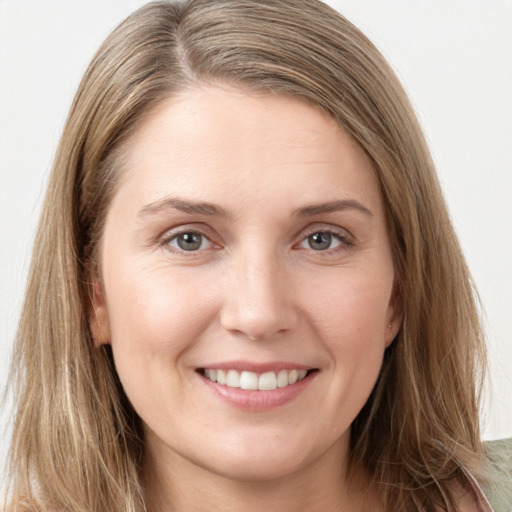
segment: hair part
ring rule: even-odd
[[[358,144],[372,162],[384,199],[397,276],[397,305],[403,312],[402,328],[386,354],[382,371],[372,395],[351,427],[350,460],[353,468],[364,468],[382,488],[387,511],[456,509],[449,487],[464,467],[483,479],[483,458],[479,434],[478,407],[485,352],[472,281],[454,233],[426,143],[405,92],[388,64],[369,40],[342,16],[316,0],[190,0],[182,2],[155,2],[142,7],[115,29],[95,55],[78,89],[57,152],[40,221],[16,343],[11,376],[17,409],[10,458],[11,510],[142,511],[145,505],[138,477],[143,444],[141,424],[119,384],[109,347],[95,348],[89,326],[92,304],[89,295],[90,274],[97,270],[97,253],[109,204],[123,177],[123,147],[149,114],[163,100],[186,89],[203,85],[226,84],[246,90],[304,98],[330,115]]]

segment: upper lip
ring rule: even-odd
[[[231,369],[239,371],[248,371],[260,374],[271,371],[278,372],[282,370],[313,370],[312,366],[291,362],[280,361],[264,362],[256,362],[237,360],[235,361],[226,361],[209,363],[203,366],[199,367],[199,369],[216,369],[229,370]]]

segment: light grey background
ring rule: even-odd
[[[394,66],[412,98],[432,149],[452,215],[486,310],[489,340],[491,377],[483,412],[484,436],[488,439],[512,436],[512,72],[512,0],[330,0],[333,5],[368,34]],[[66,114],[79,81],[93,53],[110,30],[130,12],[145,2],[140,0],[0,0],[0,387],[7,381],[7,363],[20,309],[35,228],[49,170]],[[0,463],[8,444],[8,429],[0,434]],[[7,405],[0,419],[5,424],[10,409]]]

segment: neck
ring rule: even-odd
[[[247,512],[294,510],[294,512],[363,512],[375,512],[383,510],[379,500],[378,491],[365,474],[356,471],[348,478],[346,470],[339,457],[334,457],[332,453],[293,473],[268,479],[241,480],[214,472],[207,468],[202,467],[174,453],[167,457],[155,457],[147,452],[143,466],[143,482],[148,512],[198,512],[206,510],[213,512],[224,512],[234,510],[243,510]]]

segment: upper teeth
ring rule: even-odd
[[[293,384],[302,379],[306,376],[307,370],[280,370],[277,374],[273,371],[260,374],[248,371],[244,371],[240,372],[232,369],[228,370],[216,369],[204,369],[203,373],[205,377],[214,382],[231,387],[249,390],[263,390],[261,391],[273,390],[279,387],[284,387]]]

